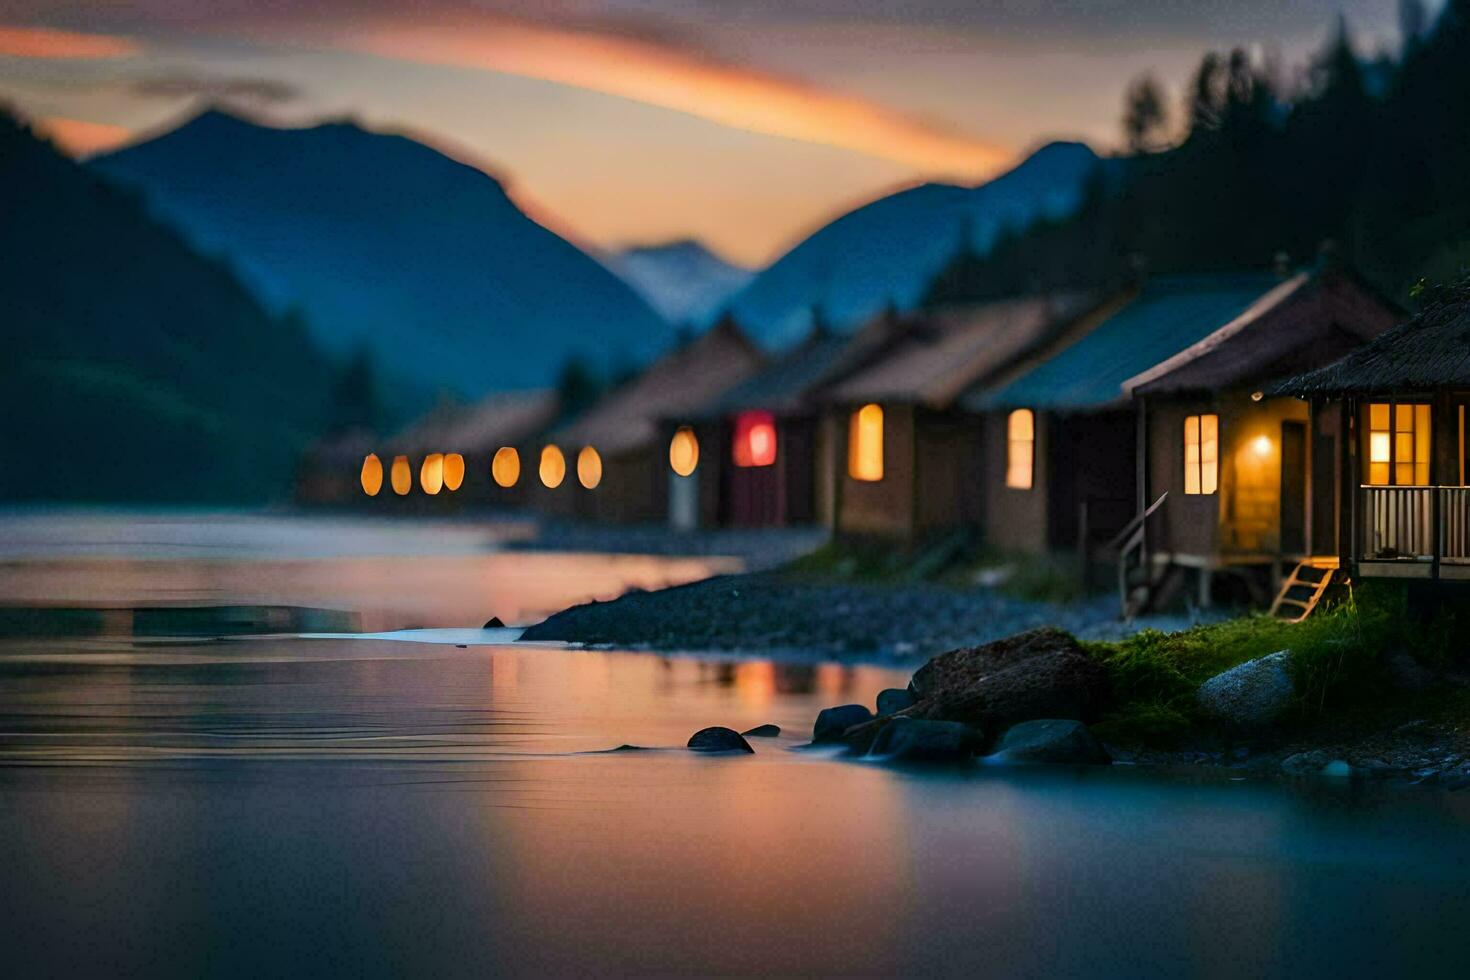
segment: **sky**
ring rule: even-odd
[[[219,102],[284,126],[350,115],[375,128],[416,134],[497,175],[531,214],[587,247],[611,248],[694,236],[735,263],[760,267],[839,212],[923,179],[973,184],[1002,171],[1048,139],[1085,139],[1102,152],[1116,147],[1123,88],[1136,75],[1152,70],[1175,98],[1204,51],[1246,45],[1295,66],[1324,41],[1344,14],[1363,54],[1397,46],[1395,0],[810,0],[0,0],[0,98],[19,107],[71,153],[83,156],[161,131],[207,102]]]

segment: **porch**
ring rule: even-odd
[[[1470,486],[1360,486],[1357,528],[1357,576],[1370,577],[1470,581]]]

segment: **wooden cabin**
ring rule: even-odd
[[[981,420],[956,404],[961,392],[1073,329],[1096,308],[1088,297],[1068,296],[1027,298],[943,308],[910,315],[898,324],[893,337],[868,365],[828,388],[822,395],[832,444],[840,448],[831,464],[836,471],[833,525],[838,533],[920,539],[946,529],[977,525],[983,516]]]
[[[1022,363],[1005,377],[973,387],[960,402],[983,417],[984,525],[987,542],[1001,550],[1037,554],[1056,551],[1088,553],[1120,532],[1141,508],[1139,421],[1124,384],[1230,324],[1283,283],[1276,275],[1155,277],[1124,297],[1086,331],[1074,331],[1066,341]]]
[[[1309,399],[1312,429],[1340,433],[1342,449],[1333,457],[1335,484],[1339,505],[1335,540],[1340,563],[1354,580],[1378,577],[1443,582],[1470,582],[1470,473],[1467,469],[1467,408],[1470,404],[1470,281],[1429,291],[1420,313],[1330,365],[1279,384],[1274,392]]]
[[[706,451],[693,431],[680,440],[693,439],[694,464],[685,477],[671,471],[671,446],[664,429],[666,419],[688,417],[759,371],[765,364],[764,356],[728,316],[709,330],[671,350],[630,381],[612,391],[576,419],[550,433],[541,452],[560,454],[564,475],[555,487],[543,480],[535,495],[534,506],[552,513],[586,519],[625,522],[663,521],[674,510],[698,509],[700,481],[711,478]]]
[[[1336,556],[1338,428],[1330,416],[1313,421],[1303,400],[1264,392],[1281,379],[1303,369],[1326,365],[1392,327],[1400,317],[1398,309],[1345,271],[1329,267],[1296,275],[1272,288],[1226,324],[1190,346],[1124,382],[1123,390],[1134,398],[1140,450],[1138,510],[1152,510],[1142,542],[1152,572],[1140,585],[1162,584],[1171,569],[1192,569],[1201,605],[1210,605],[1214,578],[1220,572],[1235,576],[1258,600],[1275,587],[1284,563],[1296,565],[1320,556]],[[1150,596],[1140,592],[1133,601],[1139,609]]]
[[[839,335],[817,326],[803,343],[775,359],[770,365],[718,397],[692,417],[666,420],[666,433],[672,451],[674,439],[695,436],[706,454],[697,512],[677,511],[681,501],[671,500],[670,522],[674,527],[707,526],[743,527],[818,524],[831,527],[835,494],[833,480],[836,446],[829,426],[825,426],[816,396],[825,388],[857,368],[881,346],[888,334],[889,318],[880,316],[855,334]]]

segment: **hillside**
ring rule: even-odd
[[[727,300],[754,278],[751,271],[729,263],[696,240],[683,239],[661,244],[626,248],[608,256],[605,263],[635,290],[670,323],[707,323],[720,312]]]
[[[1085,144],[1054,142],[1038,150],[1016,168],[983,185],[971,188],[944,184],[925,184],[883,197],[839,217],[806,238],[760,274],[731,301],[735,317],[768,346],[785,346],[806,335],[814,305],[830,323],[843,328],[869,317],[891,302],[905,309],[916,303],[934,277],[957,252],[966,233],[973,247],[984,252],[1007,230],[1017,230],[1042,217],[1063,217],[1078,206],[1086,180],[1100,161]]]
[[[152,207],[208,253],[224,256],[261,300],[276,312],[296,307],[323,348],[338,357],[366,345],[381,363],[418,385],[476,395],[492,390],[546,385],[574,352],[604,367],[640,361],[667,344],[673,331],[633,290],[577,247],[530,219],[490,175],[407,137],[370,132],[348,121],[297,129],[273,128],[218,111],[207,111],[156,139],[92,160],[97,171],[141,189]]]
[[[174,233],[148,217],[139,201],[61,155],[6,112],[0,111],[0,289],[7,301],[0,324],[6,356],[0,362],[0,459],[0,499],[253,501],[286,493],[297,453],[324,419],[330,368],[298,325],[268,315],[226,269],[197,255]]]

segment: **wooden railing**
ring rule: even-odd
[[[1118,555],[1117,577],[1122,617],[1129,620],[1147,605],[1154,584],[1147,540],[1148,519],[1161,507],[1168,495],[1167,490],[1142,512],[1138,514],[1108,543],[1107,548]]]
[[[1470,562],[1470,487],[1396,487],[1374,486],[1362,487],[1360,558],[1372,561],[1429,561]]]

